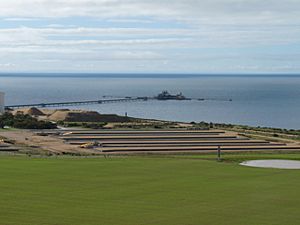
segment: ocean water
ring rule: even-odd
[[[73,75],[69,74],[41,75],[9,75],[1,74],[0,79],[0,90],[6,92],[6,105],[19,104],[40,103],[103,99],[104,95],[113,97],[138,96],[153,96],[164,90],[174,93],[182,92],[185,96],[193,98],[204,98],[209,99],[204,101],[193,100],[189,101],[155,101],[118,103],[97,105],[85,105],[73,107],[82,109],[95,110],[101,113],[114,113],[124,115],[126,111],[129,116],[137,117],[189,122],[194,121],[198,122],[202,121],[251,125],[296,129],[300,129],[300,76],[279,75],[275,76],[257,76],[251,75],[243,76],[221,75],[217,76],[211,75],[194,76],[176,75],[166,75],[162,76],[156,75],[134,76],[126,75]]]

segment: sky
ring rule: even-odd
[[[105,73],[239,73],[298,73],[300,69],[300,0],[164,0],[0,0],[0,72],[74,72]]]

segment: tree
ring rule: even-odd
[[[14,115],[10,113],[6,113],[1,116],[0,117],[0,128],[4,128],[4,126],[8,126],[16,128],[25,129],[53,129],[57,128],[57,125],[51,122],[47,121],[40,121],[35,118],[31,117],[30,115],[26,115],[19,113],[18,113],[15,115]]]

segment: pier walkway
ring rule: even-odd
[[[111,103],[126,102],[144,101],[153,100],[164,100],[162,101],[171,100],[176,100],[180,101],[185,100],[191,100],[202,101],[207,100],[216,101],[232,101],[232,99],[218,98],[187,98],[180,93],[180,94],[176,95],[172,95],[167,92],[163,92],[157,96],[153,97],[118,97],[107,99],[93,100],[77,101],[57,102],[45,103],[29,104],[25,104],[11,105],[5,106],[5,109],[14,109],[30,107],[35,107],[40,108],[51,107],[72,106],[80,105],[99,104]]]
[[[62,102],[42,103],[34,104],[30,104],[10,105],[4,107],[7,109],[13,109],[29,107],[36,107],[40,108],[51,107],[70,106],[82,105],[97,104],[113,103],[122,102],[127,102],[142,101],[146,101],[151,98],[145,97],[141,97],[133,98],[129,97],[127,98],[107,99],[98,100],[82,101],[76,101]]]

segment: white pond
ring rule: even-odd
[[[300,169],[300,161],[294,160],[249,160],[251,161],[247,161],[240,163],[240,165],[252,167],[269,168],[288,169]]]

